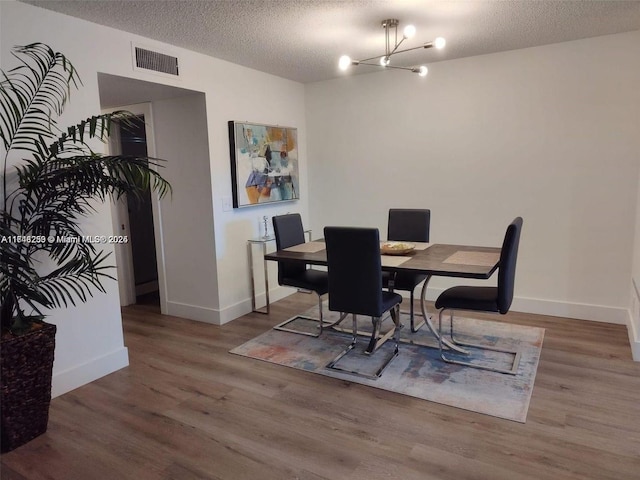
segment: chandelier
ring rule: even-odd
[[[434,47],[441,50],[446,44],[444,37],[438,37],[432,42],[425,43],[420,46],[397,50],[404,41],[413,37],[417,31],[414,25],[408,25],[404,28],[402,36],[398,42],[398,29],[399,21],[396,19],[385,19],[381,24],[385,31],[385,54],[359,60],[352,60],[348,55],[343,55],[339,60],[339,66],[340,70],[347,70],[350,66],[367,65],[406,70],[415,73],[423,77],[427,75],[428,71],[426,65],[408,67],[404,66],[391,65],[391,57],[397,54],[424,48],[425,49]],[[377,60],[379,62],[371,62]]]

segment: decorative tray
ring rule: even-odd
[[[415,246],[414,244],[406,242],[388,241],[386,242],[382,242],[380,248],[381,254],[388,255],[402,255],[410,252],[414,250]]]

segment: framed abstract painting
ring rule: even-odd
[[[228,123],[230,144],[233,200],[233,208],[239,208],[277,202],[297,200],[300,198],[299,186],[297,128],[230,121]]]

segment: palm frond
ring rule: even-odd
[[[103,200],[108,196],[119,197],[124,194],[130,194],[139,195],[144,192],[151,189],[155,190],[161,198],[171,192],[171,186],[153,167],[161,166],[162,160],[143,157],[118,155],[114,156],[105,156],[97,154],[89,156],[76,156],[64,158],[54,158],[41,165],[29,163],[19,168],[20,181],[20,187],[25,190],[45,197],[48,192],[66,191],[68,196],[95,197]]]
[[[52,114],[61,115],[68,98],[71,84],[76,87],[81,83],[76,70],[63,54],[53,51],[47,44],[35,43],[30,45],[15,47],[13,54],[21,64],[4,74],[0,86],[0,132],[6,151],[13,149],[24,149],[31,151],[30,146],[33,142],[33,136],[52,137],[52,126],[56,126],[56,121]]]
[[[67,131],[62,133],[49,147],[50,155],[57,156],[63,152],[89,155],[93,153],[90,148],[85,139],[97,139],[104,142],[108,139],[111,134],[113,125],[118,124],[121,128],[126,129],[134,127],[132,119],[133,114],[124,110],[120,110],[90,117],[78,123],[67,128]]]
[[[8,328],[13,329],[12,324],[16,321],[16,317],[24,317],[22,302],[40,315],[39,306],[49,307],[50,303],[37,286],[39,276],[28,253],[28,246],[14,240],[20,235],[20,231],[12,228],[12,224],[5,212],[0,223],[0,323],[3,329]],[[19,328],[23,325],[19,320],[15,327]]]
[[[171,193],[171,185],[155,170],[162,166],[162,160],[139,156],[105,156],[92,151],[90,142],[108,140],[114,123],[125,129],[133,125],[130,112],[120,111],[90,117],[64,130],[58,129],[57,120],[69,98],[71,87],[77,88],[80,82],[77,71],[64,55],[41,43],[14,48],[14,56],[19,62],[18,67],[0,73],[0,136],[6,152],[2,161],[2,208],[0,216],[0,321],[3,330],[8,329],[17,334],[27,330],[30,324],[43,318],[42,311],[47,308],[64,307],[87,301],[94,292],[105,292],[102,281],[113,278],[108,272],[112,266],[107,263],[108,254],[82,239],[81,219],[95,212],[95,201],[125,195],[140,197],[153,188],[161,198]],[[37,243],[4,241],[18,236],[45,239]],[[7,172],[9,154],[13,158],[24,158],[15,168]],[[45,256],[49,262],[38,263]]]
[[[76,299],[85,302],[93,295],[94,288],[104,294],[105,290],[101,281],[106,278],[111,279],[116,279],[105,271],[114,267],[110,265],[106,265],[105,262],[110,253],[98,252],[96,254],[79,257],[67,262],[62,266],[40,279],[37,285],[41,292],[54,307],[65,307],[76,304]]]

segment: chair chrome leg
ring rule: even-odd
[[[377,349],[378,345],[377,346],[380,331],[381,317],[372,317],[372,321],[373,327],[369,344],[365,351],[366,354],[371,354]]]
[[[395,318],[393,318],[395,326],[394,333],[394,337],[395,345],[394,349],[396,354],[398,354],[399,349],[400,335],[400,331],[402,327],[400,323],[400,307],[398,304],[397,308]]]
[[[448,362],[448,360],[444,357],[443,352],[443,348],[442,327],[442,311],[443,313],[442,309],[439,313],[438,324],[438,334],[437,332],[438,344],[439,352],[440,356],[443,361]]]
[[[318,336],[322,335],[323,330],[323,326],[324,322],[323,317],[323,305],[322,298],[319,294],[318,296],[319,312],[319,332]]]
[[[388,332],[393,334],[395,346],[393,352],[387,359],[384,364],[380,367],[376,373],[376,377],[380,377],[384,371],[394,358],[398,357],[399,351],[399,335],[401,326],[400,323],[400,305],[393,307],[391,314],[394,322],[394,327],[393,331]]]
[[[352,343],[354,346],[357,340],[357,318],[356,314],[352,314]]]
[[[373,327],[370,338],[369,344],[364,353],[368,355],[375,353],[374,352],[378,349],[390,338],[396,333],[396,328],[391,329],[383,334],[380,333],[384,317],[374,317],[372,319]],[[389,312],[395,325],[399,325],[400,320],[399,311],[394,308]]]
[[[395,341],[395,345],[392,353],[375,373],[371,375],[351,370],[344,369],[336,366],[337,362],[345,356],[350,351],[355,347],[357,339],[357,323],[356,316],[353,314],[352,339],[351,344],[335,358],[325,367],[331,369],[354,375],[361,377],[375,380],[381,376],[383,372],[394,358],[398,356],[399,352],[399,332],[401,327],[400,322],[400,311],[399,305],[393,308],[392,317],[394,321],[394,329],[383,336],[385,340],[393,334]],[[369,345],[365,351],[365,354],[372,354],[383,342],[377,342],[376,330],[379,334],[380,324],[383,317],[373,317],[374,329]],[[373,348],[370,352],[368,349]],[[372,343],[375,345],[372,348]]]
[[[510,369],[504,369],[452,359],[445,356],[443,349],[442,326],[442,315],[446,309],[441,309],[439,313],[439,321],[438,330],[440,357],[444,361],[448,363],[455,364],[501,373],[515,375],[518,373],[518,369],[521,356],[521,351],[515,351],[477,344],[455,341],[454,336],[453,320],[454,318],[454,310],[450,308],[450,341],[455,345],[461,347],[471,347],[484,350],[506,353],[514,355],[514,360]],[[469,354],[468,350],[456,349],[457,352]]]
[[[325,323],[324,326],[326,328],[334,328],[335,330],[342,331],[348,331],[348,329],[341,328],[337,328],[340,323],[348,316],[348,313],[341,312],[339,318],[335,322],[329,323]]]
[[[319,319],[303,315],[297,315],[288,319],[281,323],[273,327],[274,330],[282,331],[304,335],[309,336],[316,338],[322,334],[324,325],[324,321],[322,301],[322,296],[318,295],[319,313]],[[318,322],[318,333],[308,332],[297,330],[292,328],[288,328],[287,325],[298,319],[310,320]],[[337,322],[336,323],[326,326],[334,326]]]
[[[325,368],[333,369],[341,371],[344,371],[348,373],[357,374],[357,372],[347,371],[339,368],[335,366],[337,362],[341,359],[350,351],[355,347],[357,340],[357,319],[355,314],[352,314],[352,340],[348,347],[339,354],[331,361],[327,364]]]
[[[381,335],[379,334],[383,323],[387,316],[381,317],[378,323],[378,327],[376,332],[376,321],[371,322],[373,326],[372,331],[363,331],[357,334],[360,335],[369,337],[369,344],[365,352],[366,354],[370,354],[374,352],[387,340],[394,334],[394,328]],[[325,327],[330,327],[339,332],[346,333],[352,333],[354,328],[342,327],[338,325],[346,318],[346,314],[341,314],[341,317],[335,322],[331,324],[325,324]],[[395,309],[389,312],[395,315]],[[400,320],[398,315],[398,317],[398,323]],[[402,328],[401,323],[399,328]]]
[[[457,345],[458,345],[454,338],[454,312],[452,309],[450,312],[450,336],[451,342]]]

